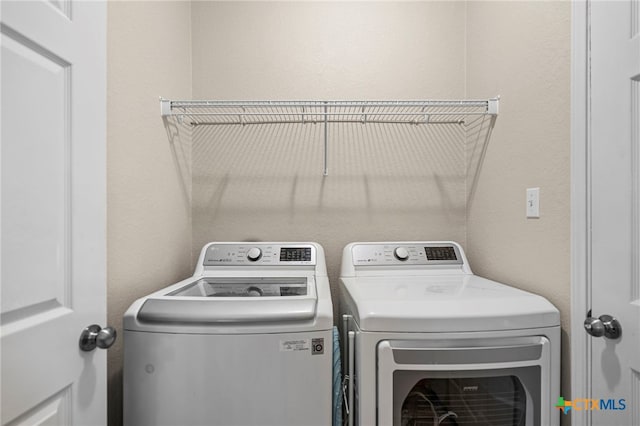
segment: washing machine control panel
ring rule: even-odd
[[[423,243],[417,242],[409,244],[399,243],[377,244],[360,244],[353,246],[352,250],[353,262],[354,266],[374,266],[397,265],[459,265],[463,263],[462,257],[458,246],[454,244],[440,243]]]
[[[267,266],[272,265],[287,266],[316,265],[316,250],[314,246],[308,244],[288,245],[252,243],[240,244],[229,244],[222,243],[210,245],[206,251],[203,263],[204,266]]]

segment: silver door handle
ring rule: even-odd
[[[92,351],[97,347],[103,349],[107,349],[112,346],[116,339],[117,333],[113,327],[108,327],[102,328],[98,325],[94,324],[85,328],[82,332],[79,341],[79,346],[82,351]]]
[[[584,324],[585,331],[590,335],[594,337],[599,337],[603,336],[609,339],[618,339],[622,333],[620,322],[615,318],[609,315],[605,314],[597,318],[589,316],[585,319]]]

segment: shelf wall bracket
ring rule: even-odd
[[[171,100],[165,99],[161,97],[160,98],[160,108],[161,116],[164,117],[172,115],[171,112]]]
[[[498,115],[499,111],[499,96],[495,98],[488,99],[487,113],[491,115]]]

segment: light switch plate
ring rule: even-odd
[[[526,191],[526,218],[540,218],[539,204],[540,206],[540,188],[538,187],[536,188],[528,188]]]

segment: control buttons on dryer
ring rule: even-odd
[[[409,259],[409,254],[408,250],[404,247],[396,247],[394,251],[394,255],[397,259],[401,261],[405,261]]]
[[[250,261],[254,261],[254,262],[258,260],[262,257],[262,252],[260,248],[254,247],[250,249],[249,249],[247,253],[247,259]]]

